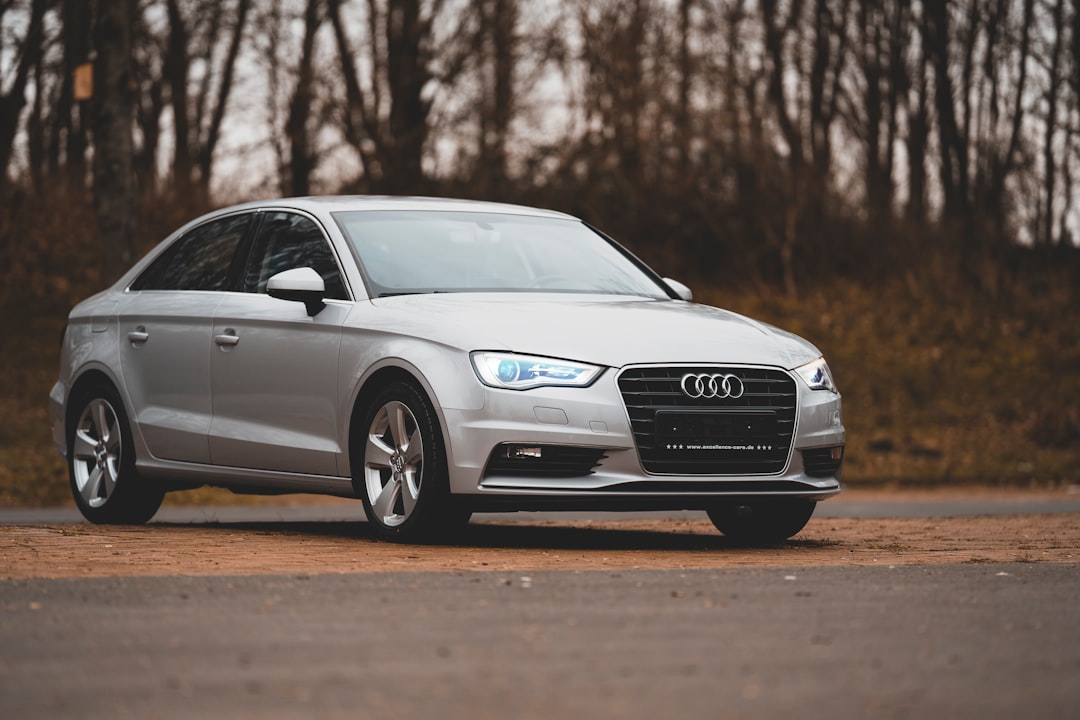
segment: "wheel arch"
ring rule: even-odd
[[[119,383],[105,371],[96,367],[85,370],[76,378],[67,394],[65,406],[65,431],[70,433],[71,425],[76,414],[80,409],[79,405],[82,401],[88,389],[97,385],[107,385],[115,391],[125,405],[124,410],[130,419],[131,413]]]
[[[117,379],[107,367],[94,364],[84,367],[75,377],[65,396],[64,417],[65,444],[70,441],[70,433],[81,403],[88,389],[97,385],[105,385],[111,388],[119,397],[130,428],[136,464],[139,464],[141,458],[146,457],[148,453],[141,431],[123,382]]]
[[[69,482],[77,507],[86,519],[96,524],[141,524],[147,522],[158,510],[167,489],[162,483],[140,477],[137,467],[139,442],[132,417],[120,383],[116,382],[109,373],[99,369],[86,369],[72,383],[64,410],[65,424],[66,455]],[[96,398],[100,398],[108,407],[113,416],[113,426],[109,436],[116,432],[115,447],[113,440],[105,440],[98,425],[99,448],[92,456],[76,456],[74,438],[80,424],[82,415]],[[97,463],[98,473],[109,473],[113,482],[92,479],[93,475],[87,466],[91,462]],[[98,452],[110,454],[111,460],[101,457]],[[87,490],[100,504],[84,494]],[[104,470],[106,461],[110,469]]]
[[[421,373],[414,368],[396,364],[385,364],[370,373],[360,384],[352,402],[347,432],[347,451],[345,459],[347,466],[344,470],[349,476],[353,473],[353,458],[358,451],[356,445],[363,432],[364,417],[370,408],[372,402],[380,391],[393,382],[403,382],[414,386],[432,406],[442,441],[444,459],[449,465],[451,451],[449,445],[446,424],[442,409],[432,388]]]

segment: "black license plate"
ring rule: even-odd
[[[776,436],[776,413],[771,411],[750,413],[743,412],[739,413],[683,413],[659,412],[656,416],[656,428],[658,437],[666,439],[687,438],[714,439],[760,437]]]
[[[757,452],[774,450],[777,437],[777,417],[774,411],[744,412],[735,413],[690,413],[658,412],[656,416],[656,436],[662,449],[684,451],[728,451]]]

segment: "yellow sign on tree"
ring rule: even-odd
[[[75,68],[74,81],[74,98],[78,101],[83,101],[92,99],[93,95],[93,64],[88,62],[79,65]]]

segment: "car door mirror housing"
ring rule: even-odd
[[[324,279],[313,269],[309,267],[303,267],[284,271],[273,276],[268,280],[266,290],[268,295],[277,299],[305,303],[308,315],[314,317],[326,306],[323,300],[326,294]]]
[[[681,299],[690,303],[693,299],[693,295],[691,289],[686,285],[676,280],[664,277],[663,282]]]

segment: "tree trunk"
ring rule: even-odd
[[[682,182],[690,177],[692,131],[691,130],[691,93],[694,71],[690,43],[690,34],[691,28],[690,13],[694,0],[680,0],[678,7],[679,66],[678,76],[678,99],[676,119],[678,158],[677,175]]]
[[[516,32],[519,10],[517,0],[492,0],[490,4],[490,23],[492,90],[490,105],[490,116],[487,120],[487,137],[483,139],[485,174],[490,179],[488,190],[494,194],[504,191],[508,173],[508,153],[509,131],[516,103],[514,84],[518,38]]]
[[[1056,219],[1055,212],[1057,169],[1054,141],[1057,128],[1057,110],[1061,84],[1060,77],[1061,53],[1065,36],[1064,15],[1064,0],[1057,0],[1052,13],[1055,37],[1051,51],[1049,73],[1049,86],[1047,94],[1047,113],[1043,143],[1045,182],[1045,194],[1044,227],[1042,231],[1042,243],[1048,247],[1054,245],[1055,225]]]
[[[14,142],[19,126],[19,119],[26,102],[26,90],[31,70],[39,63],[42,50],[43,20],[46,8],[49,3],[45,0],[33,0],[28,29],[19,54],[15,72],[15,77],[8,92],[0,96],[0,195],[5,192],[7,184],[7,170],[14,148]]]
[[[967,180],[968,176],[967,155],[956,116],[955,102],[957,97],[963,98],[972,89],[965,86],[956,91],[950,75],[952,32],[949,25],[949,10],[945,2],[925,2],[924,7],[923,39],[934,75],[935,95],[940,162],[940,177],[945,199],[945,215],[964,222],[966,236],[972,229],[967,226],[970,220]],[[965,243],[969,243],[972,238],[964,236]]]
[[[297,81],[289,107],[289,112],[285,130],[290,149],[289,170],[289,193],[294,196],[304,196],[310,194],[310,177],[314,164],[308,129],[308,122],[313,94],[312,90],[313,76],[313,49],[315,37],[322,22],[321,0],[307,0],[304,16],[305,31],[302,44],[300,61],[297,72]]]
[[[251,0],[239,0],[237,6],[230,42],[220,72],[221,79],[217,95],[199,152],[199,162],[200,180],[207,190],[210,185],[214,156],[232,87],[235,67],[243,37]],[[305,40],[305,51],[301,61],[310,67],[312,50],[311,44]],[[321,4],[320,0],[309,0],[307,13]]]
[[[133,168],[133,138],[132,134],[133,98],[131,83],[132,32],[137,9],[135,0],[109,0],[98,5],[94,31],[97,60],[95,70],[94,124],[94,190],[98,229],[102,252],[102,282],[114,282],[135,260],[135,240],[137,200]]]
[[[386,172],[383,182],[385,191],[394,194],[420,194],[425,186],[422,164],[423,150],[427,139],[429,103],[422,98],[423,89],[431,78],[428,66],[429,24],[421,16],[419,0],[389,0],[385,28],[387,55],[386,69],[390,97],[389,130],[391,139],[388,156],[381,159]]]
[[[179,7],[178,0],[167,0],[167,12],[169,24],[168,37],[163,69],[164,79],[169,88],[173,113],[174,147],[173,173],[175,189],[178,195],[183,196],[188,193],[193,179],[193,160],[191,156],[191,135],[189,127],[188,58],[188,30]]]
[[[88,145],[89,118],[87,110],[89,101],[74,101],[74,76],[77,67],[90,61],[91,4],[83,0],[64,0],[62,6],[64,57],[64,75],[59,105],[54,124],[54,139],[52,151],[55,155],[50,160],[50,173],[58,170],[59,143],[62,130],[66,136],[64,164],[68,180],[73,188],[83,189],[86,179],[86,153]]]
[[[913,102],[911,98],[912,93],[907,94],[907,113],[910,119],[906,143],[909,167],[908,178],[908,201],[906,215],[909,222],[920,228],[928,223],[927,155],[930,127],[929,110],[927,105],[928,79],[927,70],[928,60],[924,47],[914,62],[912,88],[917,99]]]

